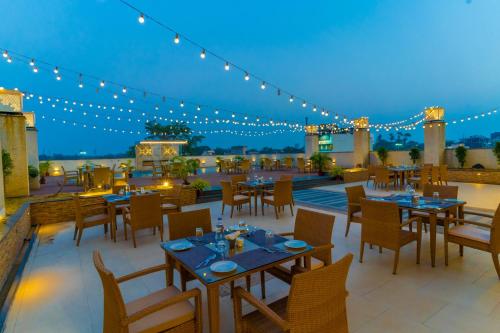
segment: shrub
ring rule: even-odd
[[[314,167],[317,169],[319,173],[322,173],[327,166],[328,162],[332,159],[325,154],[319,152],[315,152],[310,158],[311,162],[312,162]]]
[[[342,167],[338,166],[333,166],[329,172],[330,176],[334,178],[341,177],[343,175],[343,171]]]
[[[51,165],[51,162],[49,161],[39,162],[39,168],[40,174],[45,175],[48,173]]]
[[[497,164],[500,164],[500,141],[497,141],[494,148],[493,147],[493,151],[497,159]]]
[[[467,148],[466,148],[463,146],[458,146],[455,150],[455,155],[462,169],[464,167],[466,159],[467,152]]]
[[[376,152],[378,157],[382,163],[384,165],[385,165],[389,154],[387,149],[384,147],[379,147]]]
[[[12,172],[13,167],[13,161],[9,152],[4,149],[2,149],[2,160],[3,172],[3,176],[5,177],[9,176]]]
[[[31,165],[29,165],[28,168],[28,173],[30,178],[36,178],[39,174],[39,170],[35,167]]]
[[[416,164],[417,160],[419,160],[421,158],[420,151],[419,149],[415,147],[416,148],[412,148],[409,152],[410,159],[412,160],[413,164]]]
[[[210,183],[204,179],[198,178],[191,183],[191,187],[195,188],[197,191],[201,192],[208,188],[210,185]]]

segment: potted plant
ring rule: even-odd
[[[196,176],[201,163],[199,159],[188,159],[186,162],[188,168],[190,173]]]
[[[323,176],[325,174],[324,170],[326,169],[327,165],[331,160],[332,159],[325,154],[319,152],[315,152],[310,158],[310,159],[313,164],[314,168],[318,170],[318,174],[319,176]]]
[[[221,167],[222,161],[221,163],[222,159],[221,157],[215,157],[215,162],[217,170],[217,172],[222,172],[222,165]]]
[[[262,157],[261,159],[260,157],[259,163],[260,169],[263,170],[264,168],[265,161],[266,157]]]
[[[496,156],[497,160],[497,164],[500,164],[500,141],[497,141],[494,148],[493,149],[494,155]]]
[[[380,160],[382,164],[383,165],[385,166],[388,156],[388,150],[384,147],[379,147],[376,152],[377,152],[377,155]]]
[[[409,151],[410,160],[411,159],[414,165],[416,164],[417,160],[419,160],[421,158],[420,151],[417,147],[413,148]]]
[[[199,197],[203,191],[209,187],[210,185],[211,184],[207,181],[201,178],[197,178],[191,183],[191,187],[195,189],[196,189],[197,197]]]
[[[31,165],[28,166],[29,181],[29,185],[30,189],[36,189],[40,188],[40,183],[37,179],[37,178],[39,175],[39,170],[35,167]]]
[[[173,173],[175,177],[183,180],[183,184],[185,185],[189,185],[190,184],[188,180],[189,173],[191,172],[191,166],[188,165],[187,160],[186,158],[179,156],[177,156],[172,159],[173,165],[174,163]]]
[[[46,183],[46,179],[45,177],[49,176],[49,169],[51,165],[51,162],[49,161],[44,161],[39,163],[40,180],[40,184],[44,184]]]
[[[133,173],[131,172],[135,169],[134,168],[132,165],[132,160],[127,160],[127,162],[123,162],[120,164],[120,168],[124,173],[128,173],[128,177],[131,178],[133,178]]]
[[[455,150],[455,155],[462,169],[464,167],[466,159],[467,152],[467,148],[462,145],[460,146],[458,146]]]
[[[330,176],[336,180],[342,179],[343,174],[343,170],[342,167],[338,166],[333,166],[330,170],[329,172]]]
[[[13,161],[9,152],[4,149],[2,149],[2,165],[3,169],[2,170],[4,178],[8,176],[12,173],[13,165]]]

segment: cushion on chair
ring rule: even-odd
[[[90,224],[99,223],[106,220],[109,220],[109,216],[106,214],[96,214],[98,215],[93,215],[85,217],[84,220],[84,224]]]
[[[448,234],[452,236],[469,239],[471,240],[480,242],[486,244],[490,244],[490,231],[486,230],[473,226],[467,225],[459,225],[449,229]]]
[[[139,332],[143,333],[150,332],[160,332],[172,328],[189,321],[195,319],[195,313],[194,306],[188,301],[182,301],[151,314],[129,325],[129,332]],[[175,287],[167,287],[144,297],[139,298],[126,304],[126,310],[128,316],[147,307],[153,305],[177,295],[181,292]]]
[[[258,311],[255,311],[243,316],[242,320],[243,324],[244,332],[261,333],[272,333],[283,332],[278,326],[268,319]],[[284,298],[279,300],[268,305],[274,312],[284,319],[286,318],[286,313],[288,297]]]
[[[161,207],[162,207],[162,210],[177,210],[177,205],[170,203],[163,203]]]
[[[407,244],[417,239],[417,235],[415,232],[411,232],[406,230],[400,230],[400,239],[401,245]]]
[[[360,222],[362,217],[362,212],[360,211],[356,212],[355,212],[352,214],[351,221],[358,222]]]
[[[417,216],[425,218],[429,218],[429,213],[421,211],[412,211],[412,216]],[[446,214],[444,213],[438,213],[437,215],[437,219],[439,220],[443,220],[446,218]],[[451,217],[454,217],[454,215],[452,214],[448,215]],[[426,221],[425,221],[423,222],[428,222]]]
[[[241,195],[237,194],[239,195],[234,195],[234,196],[233,200],[235,201],[239,201],[248,200],[249,198],[249,197],[245,195]]]
[[[268,195],[270,196],[264,196],[263,199],[265,201],[269,201],[274,202],[274,196],[272,195]]]
[[[324,262],[311,256],[311,270],[315,270],[324,267]],[[293,265],[294,267],[295,263],[295,260],[291,260],[293,261],[289,261],[282,264],[280,266],[287,269],[291,271]]]

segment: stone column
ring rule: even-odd
[[[6,214],[5,207],[4,188],[3,169],[2,163],[2,159],[0,156],[0,221]],[[0,138],[0,153],[2,149],[2,143]]]
[[[444,163],[445,159],[445,131],[444,108],[440,107],[431,107],[425,109],[424,134],[424,163],[428,164],[439,165]]]
[[[318,126],[312,125],[308,125],[310,126],[306,126],[305,145],[305,159],[309,159],[313,154],[319,151],[319,141]]]
[[[5,197],[12,197],[29,196],[28,156],[27,152],[26,135],[26,120],[22,112],[22,96],[21,92],[2,89],[0,89],[0,140],[4,149],[9,153],[13,161],[13,168],[11,174],[4,178],[5,190]]]
[[[26,119],[26,137],[27,143],[28,161],[28,165],[31,165],[39,169],[38,139],[38,132],[35,126],[35,116],[34,112],[23,112]],[[30,189],[40,189],[40,175],[34,179],[30,179]]]
[[[354,121],[354,134],[353,163],[353,167],[359,167],[357,166],[366,167],[369,165],[370,149],[370,135],[367,117],[362,117]]]

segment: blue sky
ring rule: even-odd
[[[490,110],[500,105],[500,45],[498,41],[500,2],[494,0],[344,1],[253,1],[249,2],[221,1],[129,1],[210,49],[255,73],[330,110],[354,117],[369,116],[373,123],[403,119],[419,112],[427,105],[443,105],[447,111],[447,120]],[[248,114],[303,122],[306,116],[313,122],[322,121],[321,117],[295,103],[291,106],[285,96],[278,97],[268,89],[261,91],[257,80],[244,81],[240,72],[225,72],[219,62],[209,56],[203,62],[199,56],[199,50],[182,42],[178,46],[171,42],[174,36],[148,21],[143,25],[137,24],[137,14],[115,0],[85,1],[50,0],[42,1],[17,0],[13,1],[0,0],[2,27],[0,34],[0,48],[12,50],[99,77],[171,96]],[[141,137],[136,135],[107,134],[101,131],[73,127],[42,119],[40,115],[107,126],[105,121],[51,109],[49,104],[42,105],[26,102],[26,109],[37,111],[41,153],[75,153],[81,150],[99,153],[123,151]],[[61,82],[49,73],[33,74],[28,65],[14,62],[10,64],[0,60],[0,86],[15,87],[48,96],[58,96],[99,103],[128,105],[119,100],[115,102],[108,94],[88,88],[78,89],[76,76],[63,75]],[[303,134],[251,138],[222,135],[208,135],[205,143],[215,147],[245,144],[251,147],[303,144]],[[498,118],[490,118],[448,128],[448,138],[455,138],[472,134],[487,134],[500,130]],[[145,104],[140,97],[133,106],[149,111],[156,102],[147,96]],[[170,103],[179,118],[181,111],[176,104]],[[122,121],[117,127],[130,129],[131,125]],[[416,139],[421,139],[422,129],[412,133]],[[135,129],[142,130],[142,125],[135,124]]]

